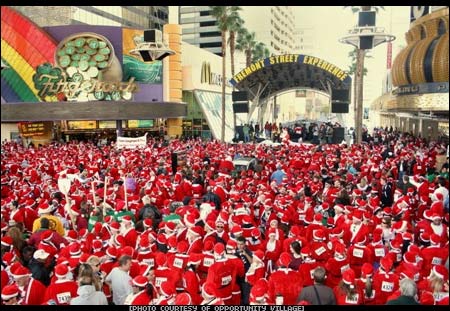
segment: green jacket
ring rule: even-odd
[[[396,299],[388,301],[386,304],[387,305],[420,305],[414,298],[409,296],[404,296],[402,295]]]

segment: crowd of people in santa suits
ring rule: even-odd
[[[448,304],[448,224],[449,220],[448,205],[448,146],[437,142],[428,142],[405,133],[389,132],[378,143],[309,145],[286,142],[280,146],[249,144],[227,144],[216,141],[174,140],[168,143],[152,138],[145,149],[116,149],[114,145],[98,147],[90,143],[53,143],[47,146],[25,147],[15,142],[2,142],[1,181],[1,304],[35,305],[40,304],[118,304],[141,305],[208,304],[212,305],[267,304],[310,304],[314,275],[323,272],[324,286],[330,289],[333,304],[385,304],[400,297],[399,283],[407,277],[417,286],[417,302],[421,304]],[[241,156],[253,156],[259,159],[253,170],[234,172],[232,160]],[[175,166],[171,164],[172,152],[183,152],[186,157]]]

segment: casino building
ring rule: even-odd
[[[53,139],[71,139],[80,137],[89,138],[93,136],[114,136],[118,133],[127,135],[138,136],[145,132],[166,134],[174,137],[182,134],[182,117],[186,115],[186,104],[182,102],[181,58],[181,30],[179,25],[164,24],[164,41],[175,54],[161,60],[145,61],[137,48],[145,39],[144,30],[114,26],[101,26],[79,25],[40,27],[11,7],[1,6],[1,13],[1,50],[2,64],[1,79],[2,139],[13,139],[20,135],[28,142],[45,144]]]
[[[411,21],[410,28],[406,35],[407,46],[395,57],[392,70],[392,77],[393,91],[385,94],[374,101],[371,105],[371,109],[379,112],[380,118],[379,123],[384,127],[392,127],[431,139],[443,138],[448,141],[449,133],[449,42],[449,11],[448,7],[433,7],[423,6],[421,7],[411,7]]]

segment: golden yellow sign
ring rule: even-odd
[[[286,54],[282,55],[278,55],[269,57],[265,59],[259,60],[245,68],[235,75],[230,81],[231,85],[235,85],[243,80],[248,76],[262,69],[273,65],[285,63],[298,63],[310,65],[319,68],[328,72],[337,78],[341,81],[349,79],[348,74],[343,70],[334,65],[319,58],[311,56],[298,54]]]

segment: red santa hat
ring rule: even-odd
[[[165,281],[161,283],[160,288],[161,293],[163,296],[170,297],[176,294],[176,290],[175,286],[172,282],[166,281]]]
[[[325,239],[325,235],[323,230],[322,229],[318,229],[313,231],[313,237],[316,241],[317,240],[321,241]]]
[[[223,255],[225,252],[225,247],[223,243],[216,243],[214,247],[214,253],[219,256]]]
[[[148,278],[142,275],[137,275],[139,276],[134,277],[132,281],[132,282],[135,286],[140,287],[142,288],[147,286],[148,282]]]
[[[335,255],[345,255],[346,251],[346,250],[345,246],[341,243],[337,243],[339,244],[336,244],[335,249]]]
[[[345,284],[349,285],[350,288],[354,288],[355,284],[355,274],[354,270],[350,268],[350,269],[345,270],[342,274],[342,279]]]
[[[110,226],[109,224],[111,230],[118,231],[120,230],[120,225],[117,221],[113,221],[114,222],[110,223]]]
[[[28,276],[31,276],[31,274],[29,269],[25,267],[20,264],[13,270],[12,267],[10,271],[14,279],[17,279]]]
[[[352,219],[356,219],[362,221],[363,216],[362,211],[358,210],[355,210],[353,213],[352,217],[354,218]]]
[[[258,249],[254,252],[253,253],[253,258],[258,260],[262,262],[264,261],[264,253],[263,251]]]
[[[292,259],[290,254],[286,252],[282,252],[278,260],[278,265],[281,266],[288,267]]]
[[[147,218],[143,220],[144,229],[145,228],[147,229],[153,226],[153,222],[151,218]]]
[[[75,243],[71,245],[69,249],[69,252],[71,256],[79,256],[81,255],[81,251],[80,246],[78,243]]]
[[[384,271],[389,272],[392,268],[393,264],[392,260],[388,257],[382,257],[380,261],[380,265],[383,269]]]
[[[7,252],[3,255],[2,259],[4,263],[8,266],[10,266],[16,259],[17,258],[14,252]]]
[[[226,247],[226,249],[232,252],[234,252],[236,250],[237,246],[237,242],[231,239],[230,238],[227,242]]]
[[[99,251],[103,248],[103,244],[101,240],[97,239],[92,241],[92,247],[95,252]]]
[[[57,264],[55,268],[55,276],[59,279],[63,279],[68,275],[69,271],[68,266],[64,264]]]
[[[231,233],[234,235],[242,234],[243,232],[242,228],[238,225],[234,225],[231,230]]]
[[[210,239],[206,240],[203,246],[203,250],[209,252],[211,252],[213,250],[214,246],[214,241],[213,243]]]
[[[39,206],[38,210],[38,214],[46,214],[51,212],[52,211],[52,207],[47,203],[49,202],[43,201]]]
[[[173,222],[169,221],[165,223],[164,229],[171,232],[175,230],[176,228],[176,224]]]
[[[13,239],[9,236],[5,236],[1,238],[1,245],[5,247],[9,247],[10,248],[13,244]]]
[[[122,217],[122,221],[127,223],[131,223],[132,221],[132,219],[130,215],[126,215]]]
[[[266,288],[265,290],[264,286],[258,285],[257,287],[256,283],[252,288],[250,293],[251,297],[256,302],[263,302],[265,298],[266,292]]]
[[[179,241],[177,244],[176,248],[178,253],[179,254],[183,254],[187,253],[189,246],[189,244],[185,241]]]
[[[17,285],[14,283],[15,284],[7,285],[2,289],[1,293],[1,297],[3,301],[6,301],[19,296],[20,291]]]
[[[195,226],[191,228],[190,227],[189,232],[195,236],[199,237],[202,236],[203,232],[203,229],[199,226]]]
[[[435,265],[434,267],[433,265],[432,271],[436,276],[444,280],[444,283],[448,281],[449,275],[449,273],[447,269],[444,265]]]
[[[366,278],[372,276],[374,271],[373,266],[371,263],[365,262],[361,267],[361,276],[362,278]]]
[[[175,305],[192,305],[192,299],[190,295],[188,293],[184,292],[177,294],[177,295],[175,299]]]
[[[323,218],[322,214],[318,213],[314,215],[314,222],[318,224],[322,224],[322,220]]]
[[[411,251],[406,251],[403,256],[404,262],[411,264],[416,264],[416,253],[415,253]]]
[[[189,253],[188,265],[191,264],[196,265],[200,264],[203,257],[203,255],[201,254],[195,253],[191,253],[190,255]]]

